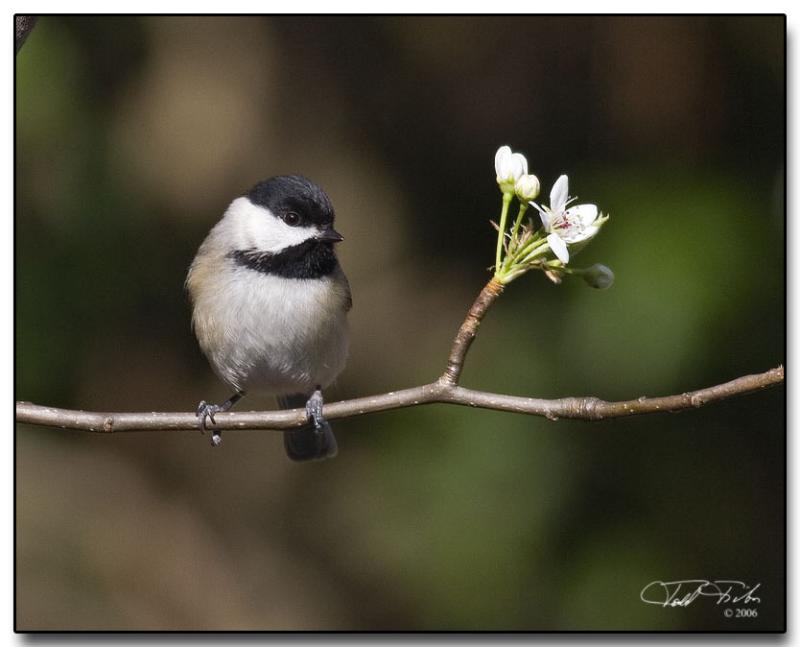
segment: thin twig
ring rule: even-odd
[[[682,394],[617,402],[607,402],[594,397],[572,397],[550,400],[503,395],[471,390],[439,380],[434,383],[390,393],[325,404],[324,416],[331,420],[432,403],[445,403],[540,416],[553,420],[564,418],[590,421],[662,412],[677,412],[698,407],[735,396],[751,393],[782,383],[784,379],[784,367],[780,366],[764,373],[740,377],[726,383]],[[46,407],[24,402],[16,402],[16,420],[21,423],[96,432],[180,430],[198,430],[198,420],[194,413],[181,412],[173,413],[106,413],[78,411]],[[304,408],[283,411],[222,413],[216,415],[216,429],[229,431],[239,429],[262,430],[283,430],[301,426],[308,422]]]
[[[455,338],[451,349],[446,370],[439,381],[446,385],[454,385],[458,383],[466,355],[477,333],[478,328],[487,310],[502,293],[504,288],[503,284],[492,278],[481,291],[470,309]]]

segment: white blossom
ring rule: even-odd
[[[569,261],[569,245],[573,245],[590,239],[597,234],[600,228],[607,218],[599,215],[598,207],[593,204],[581,204],[567,208],[568,203],[572,201],[568,196],[568,179],[567,175],[561,175],[551,189],[549,206],[540,206],[535,203],[530,202],[539,212],[545,230],[548,234],[547,239],[550,248],[559,260],[565,264]]]

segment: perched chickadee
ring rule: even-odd
[[[207,418],[214,422],[214,413],[228,410],[246,393],[258,391],[277,395],[281,408],[305,406],[312,424],[283,434],[288,457],[298,461],[333,457],[338,448],[329,423],[322,417],[322,389],[328,386],[344,368],[348,352],[347,314],[352,304],[349,283],[338,262],[333,246],[344,238],[333,229],[334,211],[328,195],[318,186],[302,176],[280,176],[259,182],[244,196],[235,199],[201,245],[185,280],[193,308],[193,327],[202,350],[218,377],[236,390],[231,398],[219,406],[201,401],[196,411],[205,430]],[[218,432],[212,434],[212,443],[217,446],[221,439]]]

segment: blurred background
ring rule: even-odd
[[[495,234],[488,223],[500,210],[492,157],[501,143],[525,153],[546,194],[558,174],[569,173],[571,193],[611,213],[611,221],[574,264],[607,263],[616,272],[616,285],[602,293],[570,279],[557,288],[536,272],[516,281],[490,311],[469,356],[461,383],[472,388],[543,397],[590,394],[609,399],[677,393],[765,370],[785,361],[784,248],[784,17],[82,17],[42,17],[16,59],[16,399],[89,410],[193,410],[199,400],[223,401],[230,394],[209,369],[193,338],[183,280],[197,247],[232,199],[261,179],[279,173],[305,173],[329,192],[346,242],[338,249],[354,291],[352,358],[328,400],[393,390],[433,380],[443,369],[452,338],[493,262]],[[18,629],[539,629],[543,630],[776,629],[784,624],[785,432],[783,387],[688,413],[584,423],[433,405],[336,421],[340,456],[325,463],[293,464],[285,457],[280,433],[228,432],[219,450],[197,432],[102,434],[16,427],[16,612]],[[649,581],[724,577],[761,584],[757,618],[726,620],[712,599],[669,610],[641,603],[639,593]],[[246,399],[239,409],[274,408],[272,400]]]

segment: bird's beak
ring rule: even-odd
[[[315,238],[320,241],[335,243],[343,241],[344,237],[339,233],[331,227],[327,227],[320,232]]]

